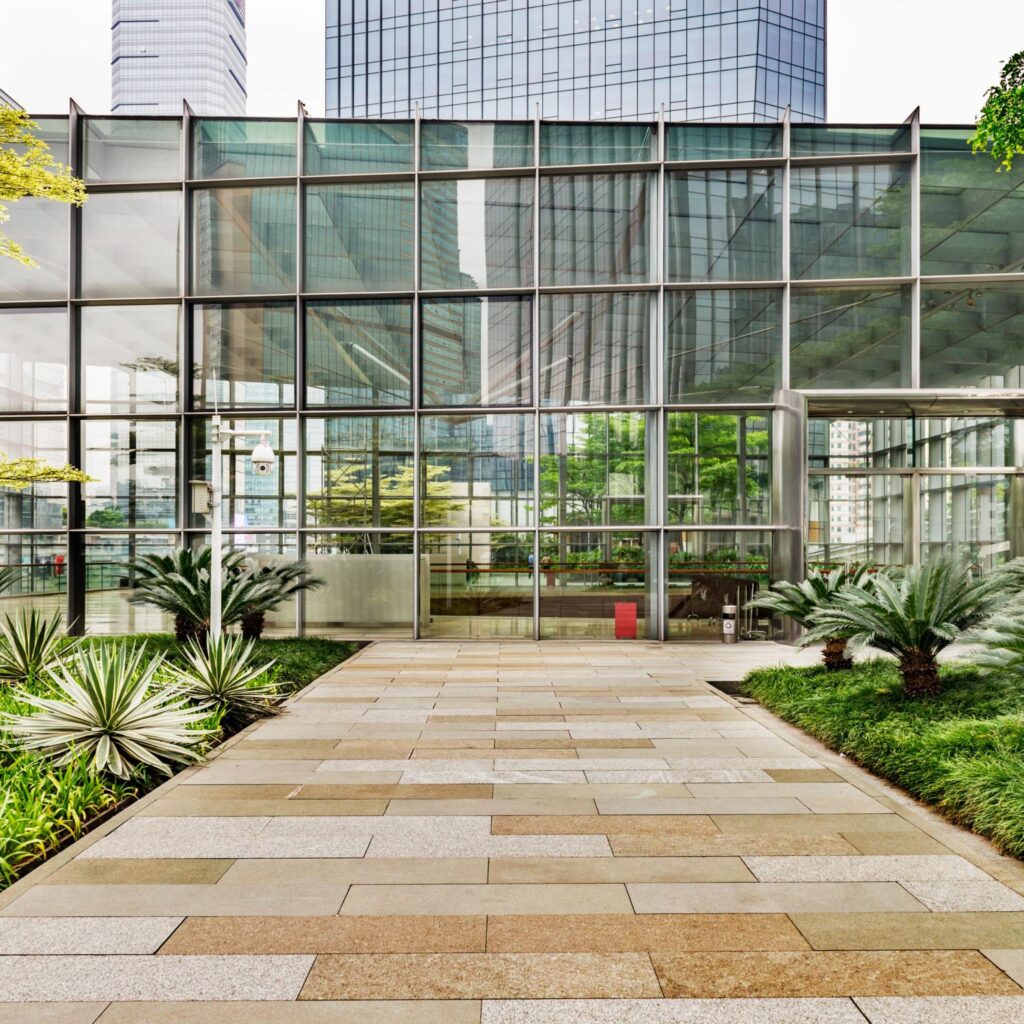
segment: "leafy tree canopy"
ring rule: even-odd
[[[1015,156],[1024,155],[1024,50],[1016,54],[1004,65],[998,84],[988,90],[985,102],[978,120],[975,133],[969,141],[974,152],[989,152],[1000,165],[1000,170],[1011,170]]]
[[[88,483],[94,479],[82,471],[70,465],[54,466],[41,459],[26,457],[12,459],[0,452],[0,488],[6,488],[20,490],[35,484],[61,482]]]

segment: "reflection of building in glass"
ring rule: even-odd
[[[249,435],[225,452],[225,525],[233,543],[258,561],[308,556],[328,586],[279,612],[272,628],[352,635],[612,637],[616,606],[632,605],[641,635],[659,638],[714,637],[721,606],[810,564],[904,565],[954,551],[986,570],[1024,551],[1024,442],[1019,411],[1024,354],[1023,169],[1001,174],[966,146],[970,129],[888,126],[505,122],[496,124],[85,117],[44,119],[44,133],[95,189],[83,209],[52,211],[28,199],[12,205],[12,233],[39,259],[39,270],[0,263],[0,450],[82,465],[95,478],[78,500],[59,484],[0,494],[0,559],[16,569],[17,583],[1,600],[65,608],[93,632],[161,629],[160,617],[128,604],[133,557],[204,541],[210,523],[189,507],[189,481],[209,478],[209,422],[214,408]],[[279,460],[268,476],[251,471],[252,432],[266,432]],[[741,630],[771,630],[770,621],[746,617]],[[181,181],[184,140],[190,139],[189,180]]]

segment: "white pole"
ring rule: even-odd
[[[211,592],[210,607],[210,634],[214,639],[221,635],[222,601],[222,496],[223,488],[221,419],[218,413],[212,418],[211,453],[212,462],[211,481],[211,558],[210,581]]]

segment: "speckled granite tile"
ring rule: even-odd
[[[632,913],[632,907],[624,885],[595,883],[581,884],[502,884],[490,882],[484,885],[356,885],[351,887],[341,909],[341,915],[482,915],[525,914]]]
[[[988,879],[981,881],[923,881],[915,880],[902,882],[903,887],[933,911],[1024,911],[1024,897],[995,880]]]
[[[325,1001],[315,1002],[224,1002],[209,1004],[189,1002],[141,1003],[113,1003],[104,1015],[102,1024],[479,1024],[480,1002],[471,1000],[421,1001]]]
[[[830,857],[826,856],[746,857],[744,861],[759,881],[817,882],[822,881],[895,881],[900,882],[913,880],[946,881],[959,880],[992,881],[987,875],[964,858],[952,854],[947,856],[911,855]]]
[[[496,770],[475,768],[467,769],[462,764],[447,770],[433,770],[426,772],[419,772],[414,768],[404,771],[401,776],[402,785],[439,784],[480,784],[491,785],[520,783],[549,785],[558,784],[585,783],[586,775],[581,771],[507,771],[500,767]]]
[[[495,835],[607,835],[619,833],[640,834],[646,833],[703,836],[715,835],[718,831],[708,818],[699,816],[673,815],[646,815],[639,813],[627,815],[529,816],[500,816],[492,819],[491,830]]]
[[[907,998],[884,997],[876,998],[864,997],[855,999],[855,1003],[871,1024],[1019,1024],[1024,1014],[1024,1003],[1019,996],[1000,996],[958,997]]]
[[[760,769],[738,769],[671,769],[660,771],[639,771],[595,770],[586,772],[587,782],[595,784],[658,784],[703,783],[719,782],[724,783],[761,782],[770,781],[769,776]]]
[[[753,877],[739,857],[657,857],[651,858],[614,857],[586,859],[542,858],[534,859],[524,858],[505,860],[495,858],[490,861],[488,882],[589,882],[666,882],[753,881]]]
[[[122,859],[90,860],[79,857],[62,866],[39,882],[44,885],[87,884],[122,885],[127,884],[212,884],[218,881],[235,861],[228,859],[208,860],[140,859]]]
[[[485,883],[489,874],[487,858],[460,858],[456,859],[412,857],[386,859],[344,858],[280,860],[237,860],[224,878],[224,884],[259,888],[280,885],[282,878],[290,879],[289,888],[317,893],[325,888],[342,889],[353,883],[374,884],[473,882]]]
[[[4,917],[0,918],[0,955],[27,954],[138,954],[155,952],[181,922],[181,917]],[[55,892],[68,892],[58,888]]]
[[[776,834],[718,834],[701,837],[627,834],[609,836],[609,841],[616,856],[736,856],[759,855],[801,855],[811,853],[822,855],[848,855],[856,853],[855,848],[839,835]]]
[[[793,913],[792,920],[813,948],[859,950],[1020,948],[1024,948],[1024,915],[1003,912],[945,913],[892,913],[880,912],[836,913],[834,907],[831,913]]]

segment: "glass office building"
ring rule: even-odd
[[[272,475],[253,475],[242,440],[224,454],[224,525],[231,542],[258,563],[304,556],[327,583],[274,615],[274,630],[356,636],[612,637],[615,627],[657,640],[716,637],[719,607],[774,579],[849,560],[899,566],[954,551],[986,570],[1024,550],[1024,165],[1005,174],[967,148],[968,127],[726,124],[275,120],[41,118],[51,148],[88,180],[89,199],[80,210],[29,198],[12,205],[10,229],[40,266],[0,263],[0,451],[81,465],[94,479],[83,487],[52,484],[0,492],[0,562],[18,574],[2,603],[61,608],[92,634],[160,628],[160,615],[130,604],[133,558],[203,542],[210,524],[191,508],[189,481],[210,479],[210,416],[218,408],[237,430],[266,431],[279,459]],[[757,636],[773,624],[747,617],[740,628]]]
[[[412,118],[418,105],[422,117],[449,119],[505,119],[534,117],[585,120],[654,119],[663,108],[669,120],[776,121],[789,105],[796,121],[820,121],[825,118],[826,0],[672,0],[636,5],[618,0],[326,0],[326,109],[330,117]]]

